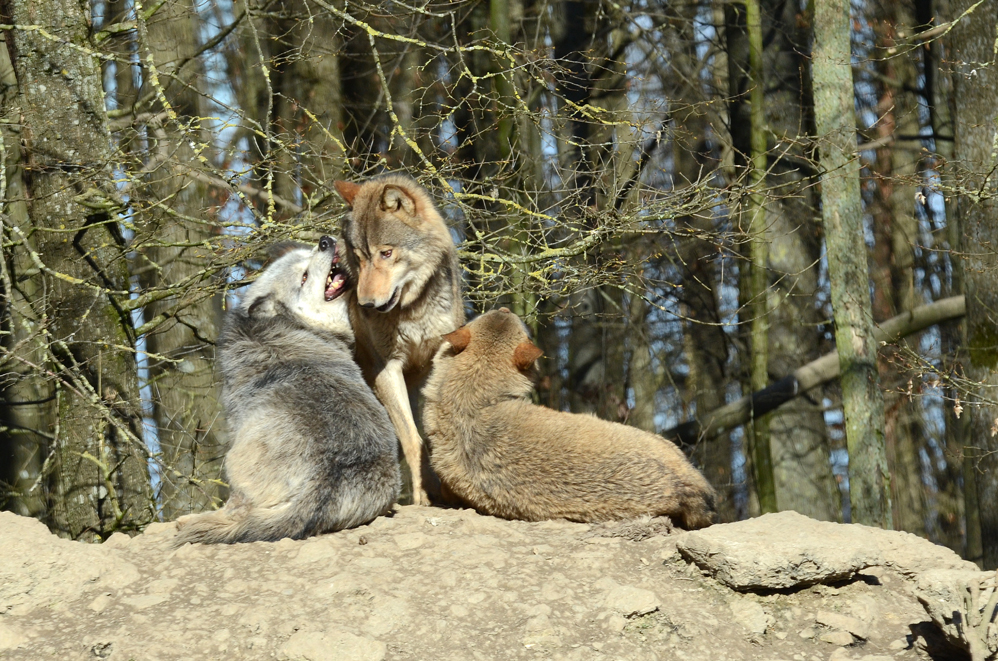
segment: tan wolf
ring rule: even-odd
[[[366,379],[386,409],[398,435],[412,477],[413,503],[428,506],[424,475],[428,469],[414,415],[417,397],[442,336],[465,323],[457,254],[450,232],[426,191],[408,176],[384,175],[360,184],[342,181],[334,182],[337,190],[350,208],[342,229],[347,266],[356,285],[349,298],[351,319],[356,336],[356,357]]]
[[[433,449],[432,466],[448,489],[479,511],[504,518],[535,521],[558,518],[588,522],[666,515],[687,529],[706,527],[713,522],[715,493],[707,482],[674,444],[654,434],[587,415],[564,413],[532,404],[529,397],[533,387],[528,375],[542,351],[530,342],[525,326],[516,315],[503,308],[483,315],[448,335],[435,356],[433,370],[425,387],[424,424]]]

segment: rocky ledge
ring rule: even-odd
[[[0,512],[0,659],[263,659],[360,661],[388,659],[691,659],[695,660],[756,659],[792,661],[994,658],[998,645],[993,618],[998,597],[992,572],[983,573],[948,550],[911,535],[862,527],[818,522],[789,511],[694,532],[680,532],[661,519],[595,526],[562,522],[531,523],[503,521],[466,510],[403,507],[363,528],[301,541],[170,548],[173,524],[154,524],[141,536],[114,535],[103,545],[88,545],[55,538],[40,522]]]

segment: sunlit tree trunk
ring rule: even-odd
[[[749,292],[751,323],[751,371],[750,384],[752,391],[763,390],[768,384],[769,357],[768,260],[768,242],[764,187],[767,164],[767,147],[765,97],[765,80],[763,68],[763,40],[759,0],[746,0],[746,20],[749,44],[750,138],[749,196],[747,214],[750,245]],[[777,499],[770,446],[770,416],[753,417],[747,435],[749,439],[760,509],[763,514],[777,511]]]
[[[979,513],[977,502],[977,469],[969,442],[971,416],[963,413],[964,397],[959,387],[951,384],[946,390],[946,455],[947,469],[941,486],[939,524],[944,536],[942,543],[963,553],[964,557],[979,564],[983,562]],[[940,159],[940,177],[946,191],[951,190],[955,183],[954,136],[954,75],[945,62],[951,49],[949,39],[933,41],[926,52],[925,87],[929,96],[930,118],[935,140],[935,150]],[[946,241],[952,270],[950,294],[955,295],[965,294],[964,260],[960,252],[964,242],[957,198],[946,195],[945,202]],[[961,319],[942,328],[943,355],[952,358],[957,366],[966,362],[966,321]],[[945,0],[917,0],[916,7],[919,11],[919,24],[948,22],[951,16],[949,2]]]
[[[832,302],[836,328],[836,344],[841,366],[841,382],[849,460],[850,496],[853,522],[891,528],[890,479],[886,461],[883,396],[879,385],[876,348],[872,336],[872,317],[859,182],[859,165],[856,156],[855,114],[850,49],[850,4],[844,0],[825,0],[815,3],[814,22],[813,79],[817,136],[820,154],[823,216]]]
[[[876,187],[871,204],[875,242],[871,267],[874,320],[882,321],[921,304],[921,297],[914,284],[915,248],[918,242],[919,225],[915,213],[915,178],[921,159],[921,140],[916,138],[920,132],[917,63],[909,57],[889,57],[899,46],[900,36],[915,20],[908,2],[889,2],[876,5],[877,68],[882,75],[877,114],[879,118],[871,138],[887,142],[878,147],[871,170]],[[898,529],[926,536],[926,492],[920,455],[925,439],[923,431],[921,399],[907,395],[909,372],[898,372],[894,366],[904,356],[900,355],[881,361],[881,376],[885,389],[885,434],[892,489],[893,517]],[[907,342],[917,347],[918,337]]]

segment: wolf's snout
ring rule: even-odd
[[[335,239],[325,235],[320,238],[318,246],[320,251],[324,252],[334,247],[335,247]]]
[[[358,301],[360,306],[367,309],[374,308],[375,306],[374,302],[360,302]]]

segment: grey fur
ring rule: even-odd
[[[180,518],[175,544],[273,541],[288,537],[296,539],[364,524],[389,510],[399,495],[398,441],[388,416],[365,382],[352,357],[353,340],[345,295],[326,301],[326,276],[332,271],[335,248],[326,250],[296,248],[284,253],[252,285],[238,307],[229,314],[219,341],[219,362],[223,376],[223,402],[233,441],[226,457],[226,470],[232,497],[221,510]]]

